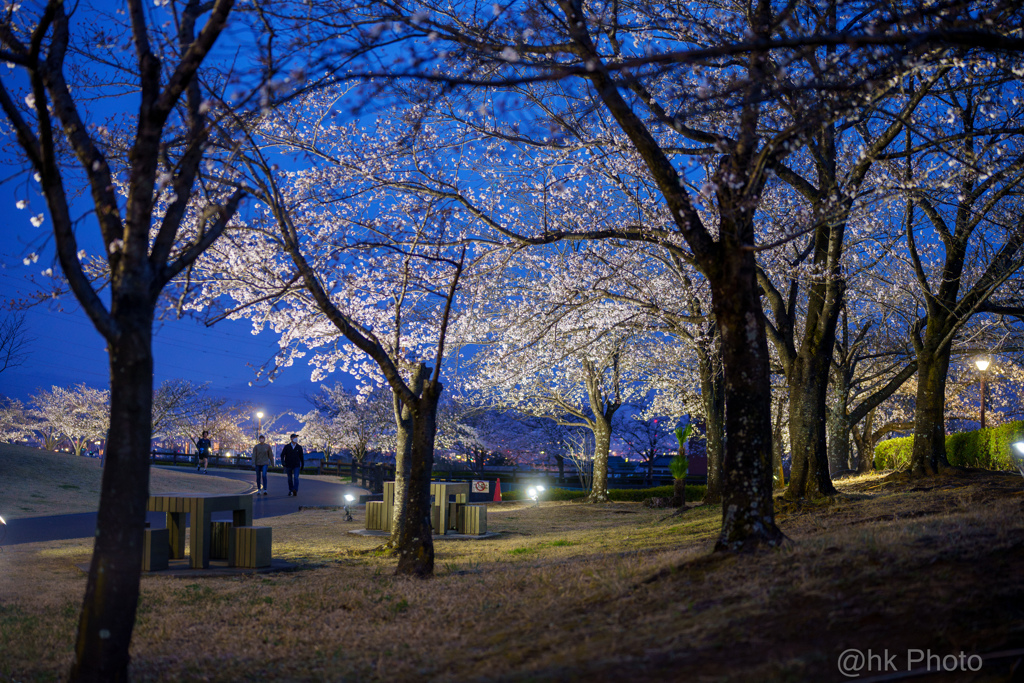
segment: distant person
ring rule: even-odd
[[[273,451],[271,446],[267,444],[265,435],[260,435],[258,444],[254,446],[253,453],[253,460],[256,473],[257,495],[261,494],[268,495],[267,484],[267,474],[269,465],[273,463]]]
[[[200,439],[196,442],[197,452],[197,473],[201,469],[202,473],[207,473],[208,459],[212,450],[212,444],[209,438],[209,432],[204,430]]]
[[[281,462],[287,475],[289,491],[288,496],[297,496],[299,481],[299,477],[301,470],[304,465],[304,455],[302,446],[298,444],[298,434],[291,434],[290,439],[290,443],[283,448],[280,455]]]

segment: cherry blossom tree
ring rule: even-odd
[[[231,137],[211,145],[217,119],[230,128],[235,113],[260,107],[258,91],[264,69],[277,69],[272,52],[255,61],[257,72],[205,79],[199,74],[228,25],[234,1],[149,3],[126,0],[115,14],[100,6],[76,5],[73,10],[59,0],[10,4],[0,19],[0,54],[16,72],[0,80],[0,104],[11,133],[16,164],[26,177],[25,204],[45,203],[45,214],[33,208],[33,224],[51,226],[56,258],[68,287],[107,343],[111,373],[110,434],[102,485],[96,538],[76,642],[71,680],[122,681],[128,678],[129,648],[138,601],[151,434],[153,386],[152,327],[161,293],[174,278],[186,273],[199,254],[218,238],[245,194],[241,187],[223,194],[203,179],[203,161],[230,156]],[[92,259],[106,274],[94,280],[83,264],[93,243],[102,245]],[[102,110],[89,111],[104,95],[119,114],[104,122]],[[234,80],[250,93],[235,100],[221,90]],[[85,195],[91,204],[80,224],[74,196]],[[256,32],[234,37],[255,48],[262,39]],[[182,229],[185,216],[192,215],[191,230]]]
[[[209,383],[198,384],[189,380],[172,379],[165,381],[154,391],[152,429],[153,438],[176,442],[185,445],[198,439],[202,429],[196,430],[201,425],[205,425],[211,414],[216,412],[227,403],[226,399],[209,396]]]
[[[903,218],[907,267],[912,270],[916,290],[905,293],[913,300],[916,320],[911,333],[918,369],[918,389],[915,408],[914,447],[910,470],[919,476],[934,473],[946,462],[944,414],[946,383],[954,342],[972,316],[987,311],[1021,312],[1019,305],[999,304],[1003,284],[1024,265],[1024,226],[1017,189],[1024,176],[1024,149],[1016,123],[1024,116],[1017,83],[1008,66],[998,62],[992,68],[973,73],[949,74],[929,113],[944,110],[942,121],[933,116],[917,121],[919,135],[906,135],[903,156],[905,203]]]
[[[374,384],[386,383],[393,391],[396,426],[396,517],[392,535],[400,573],[428,577],[433,571],[433,545],[430,532],[429,485],[436,431],[436,412],[443,387],[440,377],[445,356],[445,337],[467,252],[456,226],[436,203],[405,197],[382,197],[376,194],[375,174],[386,171],[403,142],[356,132],[325,120],[335,101],[329,96],[318,96],[263,122],[263,127],[249,130],[251,140],[245,158],[251,190],[260,203],[223,245],[216,246],[192,276],[200,294],[193,307],[224,301],[226,317],[249,317],[257,329],[269,327],[281,335],[278,364],[285,366],[311,351],[314,382],[337,370],[355,375],[369,392]],[[308,163],[300,172],[282,172],[268,156],[270,147],[300,152]],[[324,127],[316,138],[324,146],[312,148],[294,126],[311,118]]]
[[[322,385],[318,392],[308,398],[315,408],[305,415],[296,417],[304,424],[300,434],[304,441],[323,450],[328,457],[339,449],[346,449],[350,452],[353,463],[361,464],[365,461],[371,449],[380,448],[395,425],[391,393],[376,387],[369,395],[351,394],[340,383],[332,386]]]
[[[106,439],[109,426],[109,407],[110,393],[105,390],[94,389],[83,384],[68,388],[55,386],[48,390],[44,389],[34,394],[31,400],[35,412],[41,419],[45,428],[60,434],[73,447],[76,456],[80,455],[83,448],[88,442]]]
[[[782,241],[786,244],[762,261],[759,280],[771,309],[767,329],[787,378],[790,440],[793,458],[791,480],[785,496],[790,499],[822,497],[836,493],[829,475],[827,452],[827,395],[838,320],[845,302],[846,272],[856,271],[855,255],[845,252],[850,232],[865,227],[860,219],[865,201],[865,187],[877,181],[870,170],[903,129],[907,119],[949,68],[941,62],[925,73],[922,86],[909,96],[902,96],[897,82],[888,88],[878,88],[862,106],[848,112],[848,118],[827,119],[807,131],[806,147],[799,153],[771,166],[785,186],[768,193],[774,200],[772,226],[787,226],[764,238],[764,242]],[[843,110],[837,101],[846,93],[824,91],[779,99],[781,104],[795,121],[806,117],[808,110]],[[819,54],[814,68],[819,71],[835,54],[828,51]],[[873,112],[870,118],[864,116],[864,109]],[[798,197],[785,197],[787,189]]]
[[[653,484],[653,466],[656,458],[679,445],[673,440],[676,421],[662,415],[649,417],[641,413],[634,413],[619,421],[619,437],[626,446],[628,452],[638,457],[645,466],[647,484]]]
[[[771,431],[768,360],[753,251],[765,247],[755,228],[770,172],[793,184],[813,208],[815,217],[805,292],[807,319],[784,325],[794,342],[784,355],[795,395],[790,407],[798,459],[792,497],[825,495],[832,490],[825,462],[824,408],[831,352],[843,285],[836,272],[842,259],[845,212],[863,177],[863,168],[846,177],[831,140],[855,125],[911,70],[945,60],[950,49],[1020,50],[1020,41],[1007,29],[1021,13],[1013,2],[967,4],[941,10],[924,4],[824,3],[781,10],[766,2],[753,6],[727,3],[698,11],[693,6],[654,7],[574,1],[495,6],[493,15],[481,16],[476,6],[395,0],[379,3],[382,44],[412,33],[429,39],[415,54],[415,63],[437,66],[423,78],[486,90],[474,103],[450,107],[442,97],[431,107],[497,144],[551,152],[542,191],[521,193],[518,206],[531,197],[537,209],[533,230],[512,228],[490,207],[463,194],[459,199],[521,245],[568,239],[648,240],[672,249],[695,265],[709,281],[720,342],[728,438],[725,456],[726,504],[720,549],[736,549],[781,539],[771,519],[768,435]],[[585,152],[592,170],[619,153],[636,162],[603,177],[622,194],[592,192],[602,208],[636,205],[649,198],[663,209],[656,221],[639,211],[622,224],[574,211],[558,217],[553,202],[568,182],[579,181]],[[446,197],[458,194],[451,185],[426,190]],[[803,148],[813,157],[786,163]],[[810,224],[781,236],[790,241]],[[796,433],[805,422],[811,433]],[[517,173],[530,172],[518,162]]]
[[[487,270],[485,276],[475,281],[464,303],[469,310],[460,317],[454,334],[464,344],[483,345],[471,361],[466,385],[474,400],[491,407],[550,419],[559,424],[593,433],[593,485],[587,502],[607,501],[608,460],[614,415],[623,404],[646,392],[643,386],[643,365],[637,361],[650,343],[632,325],[643,314],[627,306],[578,293],[589,282],[600,281],[615,269],[608,263],[604,268],[573,250],[549,249],[547,253],[538,249],[520,259],[507,261],[504,273]]]
[[[485,22],[465,17],[450,22],[451,10],[431,3],[414,8],[392,2],[383,4],[392,17],[410,17],[409,22],[473,59],[473,69],[484,63],[503,76],[531,74],[559,79],[556,86],[527,88],[516,92],[557,135],[542,136],[545,126],[537,125],[526,131],[511,124],[490,134],[495,138],[521,140],[567,158],[563,147],[576,148],[580,160],[593,163],[584,150],[600,150],[600,159],[623,159],[622,170],[611,170],[592,193],[595,221],[577,210],[560,216],[550,211],[564,183],[546,182],[529,194],[543,210],[534,230],[514,230],[496,220],[495,230],[521,244],[541,244],[568,239],[609,238],[649,241],[673,250],[683,259],[694,263],[709,282],[722,351],[726,424],[723,530],[719,548],[733,550],[782,540],[772,518],[770,449],[769,362],[754,259],[755,219],[769,168],[802,144],[803,129],[784,117],[776,118],[765,104],[776,87],[785,88],[814,71],[797,51],[772,54],[770,48],[746,48],[744,60],[718,59],[723,53],[704,53],[698,64],[680,58],[671,68],[643,70],[653,25],[666,43],[718,48],[723,42],[765,44],[789,31],[791,17],[776,16],[767,2],[750,14],[745,7],[722,6],[714,33],[682,6],[669,16],[637,6],[604,8],[577,2],[512,8]],[[645,212],[610,217],[608,207],[631,207],[645,202]],[[495,130],[498,126],[466,121],[475,129]],[[834,117],[834,111],[815,111],[822,120]],[[685,168],[687,155],[701,167]],[[588,180],[601,171],[591,167]],[[843,60],[828,63],[829,72]],[[862,62],[853,68],[871,71]]]
[[[31,435],[35,430],[35,422],[20,400],[0,397],[0,442],[9,443],[20,441]]]

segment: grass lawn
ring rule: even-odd
[[[98,509],[102,471],[99,458],[77,457],[72,454],[51,452],[17,445],[0,444],[0,514],[9,519],[59,514],[94,512]],[[181,472],[152,469],[150,476],[150,491],[183,491],[201,493],[237,493],[247,490],[247,484],[239,482],[197,474],[193,468],[182,468]]]
[[[888,653],[861,676],[908,671],[919,652],[940,657],[979,654],[986,659],[959,660],[982,669],[914,680],[1009,680],[1011,667],[1024,665],[1024,478],[972,469],[914,483],[897,475],[863,477],[839,483],[844,494],[830,506],[780,509],[779,524],[792,541],[779,550],[738,557],[708,554],[720,523],[721,509],[699,506],[676,516],[629,502],[590,506],[574,503],[490,505],[487,525],[501,537],[482,541],[436,540],[436,576],[427,582],[393,577],[395,560],[374,550],[379,540],[346,533],[364,526],[362,507],[347,524],[339,511],[313,510],[259,521],[274,528],[274,555],[301,565],[295,572],[188,580],[145,575],[132,648],[132,676],[134,681],[828,681],[849,680],[837,669],[842,652]],[[0,557],[0,680],[58,680],[67,672],[85,577],[74,565],[88,561],[91,546],[85,539],[4,547]]]

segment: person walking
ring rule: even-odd
[[[201,468],[202,473],[207,473],[208,459],[212,449],[212,444],[209,438],[209,430],[204,430],[200,439],[196,442],[197,452],[197,473]]]
[[[266,443],[266,436],[261,434],[259,437],[259,443],[253,447],[253,461],[256,473],[257,494],[268,495],[267,484],[267,476],[268,468],[273,460],[273,451],[270,445]]]
[[[299,477],[301,470],[304,465],[304,454],[302,446],[298,442],[298,434],[291,434],[290,439],[290,443],[283,448],[280,455],[281,462],[286,472],[289,490],[288,496],[297,496],[299,483]]]

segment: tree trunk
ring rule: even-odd
[[[415,428],[412,408],[403,405],[397,396],[393,394],[393,402],[396,425],[396,453],[394,507],[392,518],[391,536],[387,545],[395,549],[400,548],[400,537],[407,520],[407,502],[406,489],[408,485],[412,463],[412,452],[415,439]],[[429,370],[423,363],[414,365],[410,388],[415,395],[422,396],[424,384],[429,377]]]
[[[826,431],[827,414],[826,409],[827,386],[832,345],[828,345],[829,357],[823,357],[821,353],[811,354],[800,353],[794,361],[789,376],[789,427],[792,458],[790,482],[785,495],[788,500],[813,499],[834,495],[836,491],[829,476]]]
[[[763,316],[756,279],[753,251],[736,244],[721,250],[717,269],[707,274],[711,285],[716,320],[720,331],[724,374],[725,434],[723,465],[723,524],[715,551],[739,551],[752,550],[761,545],[776,546],[785,538],[774,522],[772,493],[771,392],[769,358]],[[745,244],[753,243],[752,226],[728,225],[727,216],[722,216],[721,239],[737,239]]]
[[[685,492],[685,478],[680,479],[674,479],[673,494],[671,505],[674,507],[685,507],[686,503]]]
[[[783,424],[784,408],[781,400],[777,402],[773,401],[775,417],[772,436],[772,460],[773,482],[774,489],[783,489],[786,483],[785,479],[783,458],[785,450],[784,428]]]
[[[148,499],[153,382],[152,333],[153,307],[146,303],[126,304],[115,299],[113,311],[120,335],[116,341],[108,342],[111,384],[110,426],[106,462],[103,472],[95,542],[77,634],[75,656],[70,675],[72,681],[120,682],[128,680],[129,650],[139,597],[145,517]]]
[[[398,563],[395,574],[425,578],[432,576],[434,563],[434,551],[431,526],[430,482],[434,458],[434,444],[436,433],[437,406],[443,388],[441,384],[428,381],[423,388],[420,398],[413,412],[413,426],[409,478],[405,490],[406,522],[401,530],[397,547]],[[439,528],[438,533],[443,534],[444,530]]]
[[[713,347],[706,352],[702,350],[698,350],[698,369],[701,387],[701,398],[705,414],[706,436],[707,484],[703,504],[717,504],[722,502],[722,464],[723,460],[725,409],[724,377],[721,365],[720,348]]]
[[[608,460],[610,448],[611,429],[610,418],[600,414],[594,417],[596,424],[593,431],[595,442],[591,491],[584,502],[595,503],[608,501],[607,489],[608,481]]]
[[[918,385],[916,400],[913,448],[910,465],[910,472],[917,476],[925,476],[937,473],[941,465],[946,465],[944,412],[945,402],[945,390],[950,358],[949,352],[934,352],[926,347],[918,352]]]
[[[875,409],[871,409],[867,414],[863,421],[863,433],[859,435],[855,427],[851,427],[851,431],[857,450],[858,461],[856,467],[858,474],[867,474],[874,470],[874,452],[875,442],[872,434]]]
[[[849,400],[850,389],[846,373],[844,368],[840,368],[832,373],[834,401],[828,410],[828,449],[830,473],[834,474],[840,471],[858,470],[858,463],[851,462],[851,451],[850,447],[851,427],[847,411]]]
[[[411,461],[411,452],[413,440],[413,421],[411,409],[403,405],[397,396],[393,396],[396,429],[395,477],[394,507],[392,513],[391,535],[387,545],[392,548],[398,548],[400,533],[406,522],[406,501],[405,492],[408,480]]]

